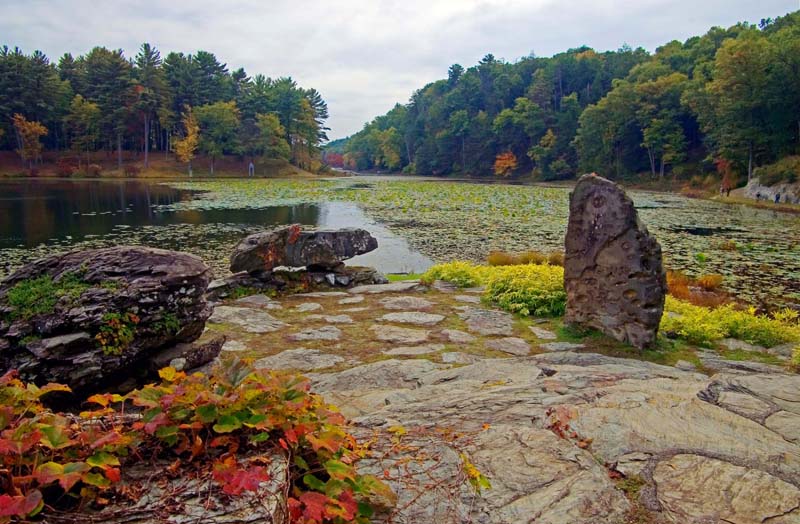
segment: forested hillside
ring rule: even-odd
[[[423,175],[457,173],[480,175],[532,174],[544,180],[569,178],[590,170],[615,179],[646,173],[659,178],[669,173],[688,176],[716,170],[731,178],[748,179],[757,167],[779,162],[763,169],[775,178],[791,178],[800,148],[800,11],[774,20],[763,20],[758,26],[742,23],[726,29],[714,27],[703,36],[667,43],[651,54],[640,48],[600,53],[583,46],[548,58],[529,56],[510,64],[487,54],[475,67],[450,66],[448,77],[430,84],[415,92],[407,105],[398,105],[332,150],[328,157],[353,169],[402,170]]]
[[[232,154],[253,158],[284,158],[306,169],[313,166],[321,142],[326,140],[324,121],[328,116],[327,104],[315,89],[302,89],[290,78],[271,79],[260,74],[251,77],[241,68],[231,71],[211,53],[204,51],[189,55],[171,51],[163,60],[158,50],[144,43],[135,57],[127,58],[122,51],[97,47],[79,58],[65,53],[55,65],[39,50],[27,56],[19,49],[0,48],[0,149],[15,150],[28,168],[34,169],[46,150],[59,151],[65,173],[86,170],[99,149],[112,153],[119,168],[132,151],[147,169],[152,151],[176,151],[179,160],[189,163],[196,154],[206,155],[213,170],[215,159]]]

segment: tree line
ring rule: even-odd
[[[750,178],[757,167],[800,153],[800,11],[775,19],[764,19],[757,25],[741,23],[726,29],[714,27],[704,35],[662,45],[653,54],[626,46],[616,51],[599,53],[585,46],[548,57],[528,56],[510,64],[487,54],[477,65],[466,69],[457,64],[450,67],[447,78],[430,83],[413,94],[410,101],[367,123],[361,132],[328,145],[327,157],[352,169],[402,170],[419,174],[495,174],[530,173],[544,180],[571,178],[577,173],[593,171],[617,179],[649,172],[653,177],[719,170],[729,177],[735,172]]]
[[[321,144],[327,140],[325,122],[329,114],[326,103],[317,90],[300,88],[291,77],[272,79],[260,74],[250,77],[242,67],[231,71],[211,53],[202,50],[192,55],[171,51],[164,59],[156,48],[145,42],[135,57],[127,58],[122,51],[98,47],[76,58],[67,52],[54,65],[40,50],[28,55],[18,48],[0,47],[0,149],[15,149],[29,168],[40,162],[43,149],[71,152],[79,163],[84,158],[88,166],[90,153],[100,150],[115,154],[118,167],[123,167],[123,150],[140,152],[145,168],[149,167],[151,151],[175,152],[179,160],[189,164],[197,152],[209,157],[212,174],[217,157],[232,154],[248,157],[283,158],[308,169],[316,162]]]

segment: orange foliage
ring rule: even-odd
[[[510,175],[517,167],[517,158],[511,151],[499,153],[496,157],[494,165],[494,171],[496,175],[505,177]]]
[[[676,298],[687,301],[697,306],[716,307],[733,301],[729,294],[719,289],[723,279],[722,275],[714,274],[704,275],[695,280],[681,272],[677,271],[667,271],[667,284],[669,294]]]

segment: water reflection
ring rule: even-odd
[[[278,225],[297,223],[324,228],[361,227],[370,231],[379,240],[379,248],[374,252],[352,259],[349,264],[373,266],[384,272],[421,272],[432,265],[432,260],[411,249],[405,240],[369,218],[353,203],[300,204],[257,208],[233,208],[165,210],[165,206],[194,198],[195,192],[140,181],[29,180],[0,181],[0,278],[22,263],[44,255],[73,248],[81,249],[130,243],[187,251],[199,255],[210,264],[218,275],[226,273],[227,258],[234,244],[247,234]]]

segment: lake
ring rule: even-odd
[[[435,261],[463,259],[481,262],[492,248],[513,251],[532,249],[549,251],[562,249],[568,214],[568,188],[524,185],[486,184],[431,180],[355,177],[330,180],[220,180],[181,182],[55,180],[0,180],[0,277],[7,274],[22,263],[57,251],[126,244],[139,244],[191,252],[200,256],[221,276],[227,273],[228,257],[235,243],[248,234],[278,225],[296,223],[323,228],[363,227],[378,238],[379,249],[348,262],[353,265],[370,265],[388,273],[422,272]],[[724,287],[751,302],[786,305],[800,303],[800,216],[682,197],[678,195],[631,191],[641,217],[662,244],[666,266],[693,274],[718,273],[725,275]]]

